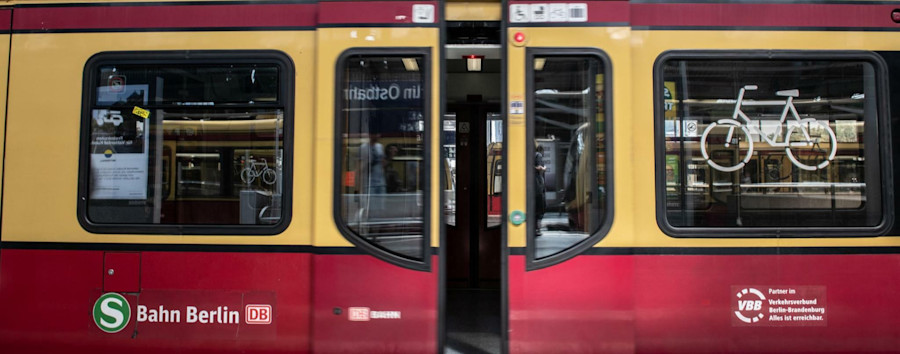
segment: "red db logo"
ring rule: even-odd
[[[272,310],[271,305],[249,304],[245,308],[245,322],[248,324],[270,324],[272,320]]]
[[[348,319],[351,321],[370,321],[370,309],[366,307],[349,307],[348,310]]]

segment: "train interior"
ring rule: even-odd
[[[445,180],[444,208],[446,263],[444,325],[446,336],[444,340],[446,353],[489,353],[500,352],[501,340],[501,228],[503,123],[501,104],[502,80],[500,36],[500,23],[493,21],[448,21],[447,42],[445,53],[445,95],[446,111],[442,124]]]

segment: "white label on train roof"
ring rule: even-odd
[[[548,22],[548,11],[549,9],[548,4],[530,4],[531,16],[531,22]]]
[[[550,22],[568,22],[568,8],[567,4],[563,3],[553,3],[549,5],[549,18]]]
[[[583,3],[576,3],[572,4],[568,4],[568,22],[587,22],[587,4]]]
[[[510,6],[509,21],[512,23],[524,23],[531,22],[530,16],[531,14],[530,6],[526,4],[514,4]]]
[[[412,21],[415,23],[434,23],[434,5],[428,4],[414,4],[413,7],[413,16]]]
[[[509,7],[509,23],[515,23],[572,22],[588,22],[588,8],[587,3],[539,3],[537,4],[511,4]]]

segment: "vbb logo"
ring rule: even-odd
[[[763,293],[754,288],[745,288],[736,293],[738,309],[734,313],[739,320],[745,323],[755,323],[764,318],[762,307],[763,303],[766,299]],[[752,295],[745,298],[746,295]],[[757,299],[750,299],[753,297]]]
[[[245,322],[248,324],[271,324],[273,315],[271,305],[253,304],[249,304],[245,306]]]
[[[96,325],[105,332],[110,333],[115,333],[121,331],[129,323],[130,317],[130,306],[128,302],[124,297],[117,293],[105,293],[95,303],[93,309],[93,318]]]

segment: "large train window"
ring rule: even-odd
[[[527,86],[530,122],[527,127],[531,145],[529,183],[529,220],[534,220],[529,235],[529,260],[532,267],[540,267],[560,262],[579,253],[599,241],[611,223],[611,146],[609,96],[609,64],[602,52],[589,49],[529,48],[527,60]]]
[[[337,128],[336,151],[338,165],[336,173],[335,217],[345,236],[356,245],[393,263],[414,268],[422,268],[427,248],[426,234],[429,210],[429,133],[429,64],[426,50],[413,49],[396,51],[354,49],[344,53],[338,64],[337,104],[336,117]]]
[[[290,150],[290,102],[293,77],[290,60],[279,52],[120,52],[99,54],[90,59],[85,68],[85,79],[79,212],[82,226],[94,232],[153,233],[275,234],[287,227],[289,190]]]
[[[882,194],[890,180],[883,169],[886,153],[880,149],[879,139],[885,139],[887,118],[884,63],[875,54],[857,52],[817,53],[780,52],[764,53],[670,52],[658,60],[656,70],[656,122],[659,224],[669,234],[675,236],[797,236],[822,235],[834,232],[843,236],[880,234],[889,223]]]

